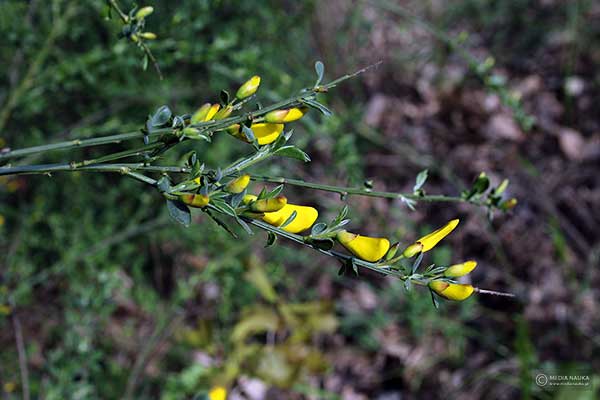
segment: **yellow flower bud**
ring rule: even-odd
[[[137,20],[142,19],[148,16],[153,13],[154,9],[152,6],[145,6],[147,7],[143,7],[136,12],[135,17]]]
[[[208,196],[199,194],[185,194],[180,196],[180,200],[184,203],[192,207],[199,208],[206,207],[204,206],[208,205],[210,200]]]
[[[291,122],[299,119],[303,117],[308,111],[308,107],[303,107],[299,108],[295,108],[278,110],[272,111],[268,113],[264,116],[264,121],[272,123],[282,123]]]
[[[447,224],[435,231],[418,239],[416,243],[420,243],[423,247],[422,252],[426,252],[430,250],[445,237],[455,229],[459,222],[459,219],[455,219],[448,222]]]
[[[216,386],[210,390],[208,394],[209,400],[226,400],[227,393],[226,389],[220,386]]]
[[[240,193],[245,190],[248,185],[250,181],[250,176],[251,175],[245,174],[229,182],[225,187],[225,191],[229,192],[230,193],[236,194]]]
[[[296,218],[286,226],[282,228],[284,231],[292,233],[299,233],[309,228],[314,224],[318,217],[318,212],[314,207],[296,205],[292,204],[287,204],[280,210],[276,212],[271,212],[267,213],[262,217],[263,221],[271,225],[278,227],[290,218],[294,211],[296,211]]]
[[[212,119],[219,109],[221,105],[217,104],[211,105],[210,103],[206,103],[200,107],[192,116],[190,120],[191,124],[195,124],[208,121]]]
[[[215,114],[214,115],[212,118],[216,120],[219,120],[227,118],[232,112],[233,110],[233,106],[229,105],[228,105]]]
[[[250,204],[250,209],[251,211],[267,213],[271,212],[275,212],[281,210],[287,203],[287,198],[284,196],[278,196],[273,198],[267,199],[263,199],[257,200]]]
[[[139,40],[138,35],[136,34],[132,34],[131,33],[130,38],[132,41],[137,43]]]
[[[453,283],[437,280],[436,280],[429,283],[429,288],[442,297],[449,300],[462,301],[468,298],[474,291],[474,286],[467,284],[459,284]]]
[[[477,261],[467,261],[460,264],[456,264],[449,267],[444,271],[444,276],[449,277],[460,277],[465,275],[471,272],[475,269],[477,265]]]
[[[155,40],[157,37],[158,36],[154,33],[150,32],[144,32],[139,34],[140,37],[147,40]]]
[[[255,75],[243,84],[237,91],[236,96],[239,100],[246,98],[255,94],[260,84],[261,80],[260,76]]]
[[[380,260],[386,254],[390,247],[390,243],[388,239],[384,238],[378,238],[362,236],[348,232],[344,230],[341,230],[336,237],[339,242],[347,249],[357,257],[366,261],[373,262]]]
[[[516,198],[510,198],[502,203],[500,206],[502,210],[507,211],[514,208],[517,205],[518,201]]]
[[[403,254],[404,257],[409,258],[413,257],[414,256],[423,251],[423,246],[422,244],[417,242],[407,247],[402,254]]]

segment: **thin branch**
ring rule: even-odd
[[[281,177],[273,177],[253,175],[250,178],[255,181],[294,185],[307,188],[337,193],[344,196],[352,195],[396,199],[408,199],[416,201],[433,202],[462,202],[471,203],[477,205],[483,205],[481,202],[468,200],[456,196],[436,195],[421,195],[409,193],[398,193],[375,191],[362,188],[354,188],[314,183],[296,179],[292,179]]]
[[[22,330],[21,324],[17,314],[13,312],[12,316],[12,320],[15,334],[15,339],[17,347],[19,366],[21,378],[22,392],[23,396],[23,400],[30,400],[29,376],[27,364],[27,359]]]

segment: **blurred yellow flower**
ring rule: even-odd
[[[216,386],[211,389],[208,394],[209,400],[226,400],[227,394],[227,392],[225,388],[220,386]]]
[[[449,300],[462,301],[466,299],[471,296],[474,291],[474,286],[467,284],[459,284],[447,282],[439,280],[436,280],[429,283],[429,288],[442,297]]]
[[[374,262],[379,260],[386,254],[390,247],[390,243],[388,239],[384,238],[378,238],[363,236],[351,233],[344,230],[341,230],[336,237],[339,242],[347,249],[357,257],[365,261]]]

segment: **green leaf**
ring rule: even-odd
[[[191,213],[188,207],[182,202],[177,200],[173,200],[167,199],[167,206],[170,216],[177,222],[187,227],[191,224]]]
[[[239,239],[236,233],[223,221],[217,216],[215,215],[207,209],[205,212],[213,221],[227,232],[235,239]]]
[[[265,244],[265,248],[272,246],[276,241],[277,237],[273,232],[268,232],[268,236],[266,246]]]
[[[225,105],[229,104],[230,95],[229,94],[226,90],[221,90],[220,95],[220,99],[222,104]]]
[[[158,109],[152,117],[151,122],[151,124],[155,127],[161,127],[167,124],[172,116],[172,113],[169,107],[165,105],[163,105]]]
[[[278,227],[281,229],[282,229],[288,225],[296,218],[297,214],[296,210],[295,212],[294,210],[291,215],[287,218],[285,222]]]
[[[326,230],[327,226],[325,223],[320,222],[312,226],[311,233],[311,235],[315,236],[320,234],[321,233]]]
[[[428,171],[427,169],[420,171],[416,178],[416,182],[413,188],[413,192],[419,192],[419,191],[422,187],[426,181],[428,177]]]
[[[301,161],[307,162],[311,161],[310,157],[305,152],[294,146],[284,146],[272,152],[275,155],[297,159]]]
[[[328,117],[334,114],[331,111],[325,106],[319,102],[315,100],[311,99],[306,99],[302,101],[307,105],[318,110],[319,111],[324,115]]]
[[[321,61],[317,61],[316,63],[315,61],[315,69],[317,76],[317,80],[314,86],[319,86],[323,78],[324,74],[324,65]]]

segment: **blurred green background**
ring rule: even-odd
[[[262,102],[281,100],[314,81],[313,62],[323,60],[328,80],[381,60],[380,67],[331,91],[325,98],[335,116],[325,119],[313,113],[296,125],[293,140],[314,159],[307,165],[285,160],[257,167],[252,171],[341,185],[359,185],[369,179],[378,190],[411,191],[417,172],[429,168],[428,193],[458,194],[483,170],[496,185],[504,177],[511,179],[510,194],[520,200],[515,211],[488,221],[484,210],[460,204],[420,204],[414,212],[398,201],[353,197],[343,200],[331,194],[286,188],[284,193],[296,203],[317,205],[326,220],[348,202],[353,229],[369,235],[384,235],[406,243],[458,215],[462,225],[425,260],[443,264],[476,258],[480,267],[471,275],[474,286],[516,293],[518,299],[476,296],[461,304],[445,303],[436,311],[426,291],[405,292],[402,283],[364,271],[357,276],[337,276],[338,262],[281,240],[266,250],[262,233],[236,240],[200,214],[187,229],[170,221],[159,193],[119,175],[75,173],[1,178],[0,189],[0,396],[7,399],[193,399],[217,384],[228,387],[230,399],[509,399],[597,399],[600,379],[599,166],[600,156],[600,3],[580,0],[343,1],[203,1],[149,2],[155,9],[146,26],[160,38],[149,44],[166,78],[161,81],[151,67],[143,72],[141,51],[118,37],[120,23],[107,17],[105,1],[4,1],[0,2],[0,147],[18,148],[73,138],[136,131],[159,105],[167,104],[178,113],[190,112],[206,101],[217,102],[220,89],[233,90],[251,75],[260,74]],[[244,144],[221,136],[210,145],[195,142],[167,154],[163,164],[179,162],[186,149],[194,148],[209,167],[223,166],[249,150]],[[589,375],[590,385],[582,389],[536,385],[538,374]],[[27,157],[19,163],[63,162],[82,159],[127,146]],[[532,129],[526,129],[522,116],[536,118]],[[483,68],[489,56],[496,61],[492,71]],[[121,1],[126,11],[134,4]]]

